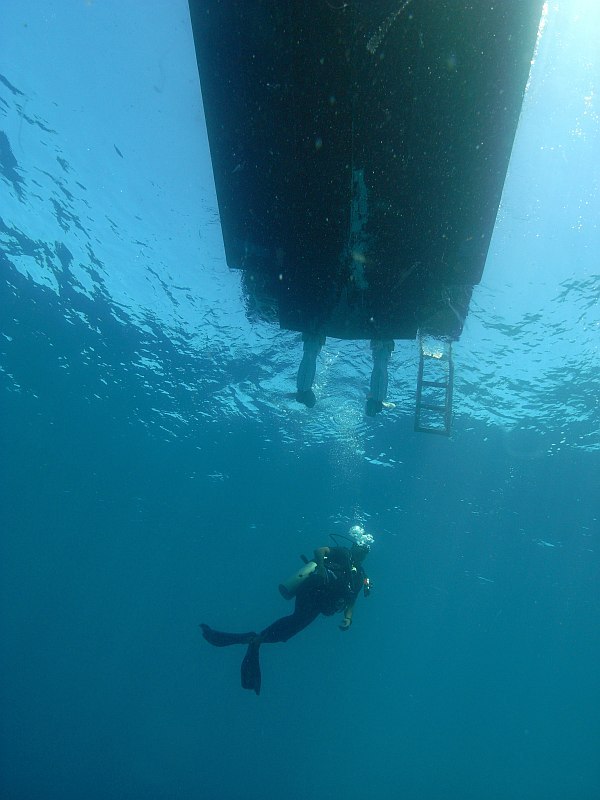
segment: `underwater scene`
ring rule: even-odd
[[[115,799],[333,800],[597,800],[600,796],[600,81],[600,8],[594,0],[544,2],[522,106],[484,268],[462,308],[452,341],[453,383],[449,436],[415,431],[415,401],[425,344],[397,335],[387,352],[385,380],[375,381],[373,340],[322,335],[307,386],[299,385],[309,337],[301,325],[283,323],[271,295],[262,305],[243,269],[230,269],[225,206],[212,169],[220,139],[209,137],[190,10],[206,14],[221,1],[4,0],[0,30],[0,793],[5,800]],[[321,21],[368,7],[382,22],[362,38],[364,54],[381,60],[400,29],[427,54],[426,2],[318,0],[306,45],[317,53]],[[352,215],[365,217],[369,172],[352,169]],[[258,2],[245,31],[264,33],[265,10],[297,5]],[[444,8],[490,12],[495,4],[440,0]],[[460,75],[461,57],[452,52],[444,63],[445,74]],[[328,139],[315,127],[314,151],[326,156]],[[354,255],[368,240],[352,225]],[[243,158],[227,175],[248,174]],[[368,278],[368,257],[353,259]],[[375,130],[364,151],[381,145]],[[469,204],[456,192],[456,210]]]

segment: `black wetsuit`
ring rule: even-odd
[[[352,562],[350,550],[342,547],[331,548],[324,561],[324,572],[315,571],[301,584],[296,595],[294,613],[279,619],[262,631],[260,635],[262,641],[266,643],[285,642],[309,625],[321,614],[328,616],[340,611],[353,604],[362,587],[366,576],[361,566]]]
[[[300,586],[296,595],[295,608],[293,613],[274,622],[259,634],[252,631],[241,633],[233,633],[218,631],[205,624],[201,624],[203,637],[212,645],[218,647],[240,644],[247,644],[247,651],[241,666],[241,684],[243,688],[252,690],[258,695],[261,689],[261,672],[259,658],[259,648],[262,643],[285,642],[314,621],[319,614],[330,615],[343,610],[353,604],[364,583],[366,576],[360,564],[353,563],[351,551],[346,548],[331,548],[324,560],[324,570],[316,569]]]

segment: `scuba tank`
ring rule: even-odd
[[[317,566],[315,561],[309,560],[311,561],[306,561],[304,565],[290,576],[287,580],[279,585],[279,590],[281,594],[285,599],[290,600],[295,596],[301,584],[313,573]]]

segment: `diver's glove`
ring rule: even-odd
[[[345,618],[341,621],[343,622],[338,626],[341,631],[347,631],[350,627],[352,623],[352,619],[350,618]]]

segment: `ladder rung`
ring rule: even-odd
[[[452,408],[453,371],[451,342],[446,343],[444,350],[443,359],[445,368],[441,373],[439,368],[434,369],[426,365],[426,357],[433,354],[424,352],[422,338],[417,383],[414,429],[420,432],[425,432],[448,436],[450,435]]]
[[[428,427],[420,425],[415,425],[414,430],[417,432],[430,433],[448,436],[450,431],[448,427],[440,428]]]

